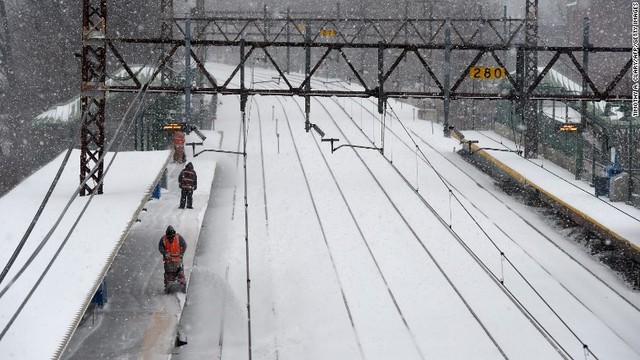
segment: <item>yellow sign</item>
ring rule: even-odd
[[[556,125],[556,131],[565,132],[579,132],[583,129],[581,129],[581,125],[576,123],[561,123]]]
[[[469,74],[472,79],[503,79],[506,74],[506,69],[503,67],[470,67]]]
[[[177,130],[183,130],[183,123],[168,123],[164,125],[163,125],[162,129],[164,130],[168,130],[172,131]]]
[[[337,34],[337,30],[333,29],[321,29],[320,32],[320,36],[325,37],[335,37]]]

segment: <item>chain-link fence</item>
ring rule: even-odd
[[[555,163],[573,173],[576,177],[586,181],[594,186],[597,178],[611,176],[611,167],[630,174],[627,186],[626,201],[640,207],[640,173],[638,166],[640,155],[638,148],[640,141],[640,121],[624,115],[628,112],[624,105],[618,109],[620,117],[610,116],[598,106],[591,104],[586,107],[586,127],[580,131],[559,131],[559,126],[565,123],[580,124],[581,114],[581,106],[579,102],[540,101],[538,121],[539,133],[539,155]],[[494,125],[494,130],[520,145],[524,145],[524,125],[521,117],[518,113],[516,103],[504,100],[498,102]]]

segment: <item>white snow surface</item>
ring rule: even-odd
[[[461,159],[455,152],[461,145],[453,139],[443,137],[440,125],[427,121],[413,121],[413,108],[391,100],[385,121],[384,156],[377,150],[345,147],[335,151],[314,132],[305,132],[302,98],[251,97],[247,111],[247,174],[245,187],[243,156],[210,152],[189,156],[200,176],[193,212],[177,209],[178,192],[174,181],[181,166],[169,164],[169,186],[132,227],[107,277],[112,290],[107,306],[96,314],[96,323],[87,322],[78,329],[65,354],[65,358],[246,359],[250,350],[253,359],[523,359],[586,358],[584,344],[599,359],[640,359],[640,296],[534,211],[495,189],[493,180]],[[382,147],[380,118],[374,99],[312,99],[311,120],[340,145]],[[161,264],[156,243],[169,223],[187,238],[190,254],[185,264],[189,280],[188,296],[162,295]],[[242,152],[242,117],[237,96],[220,97],[215,127],[218,138],[204,147]],[[39,334],[40,322],[32,322],[11,340],[0,339],[0,346],[16,351],[35,341],[47,344],[61,339]],[[542,185],[554,192],[557,176],[548,171],[565,173],[547,164],[530,168],[525,176],[540,176]],[[115,232],[110,239],[115,242],[126,228],[110,221],[91,221],[92,233]],[[271,80],[275,72],[258,69],[251,75],[258,82]],[[595,213],[598,221],[614,220],[621,215],[612,210]],[[210,64],[211,71],[222,79],[233,67]],[[52,316],[33,310],[53,327],[65,327]],[[30,178],[42,195],[47,184],[43,176]],[[189,341],[185,346],[172,348],[177,330]],[[80,258],[89,250],[78,245],[67,250]],[[19,238],[24,228],[5,223],[14,232],[7,239]],[[329,84],[314,82],[313,87],[346,87],[327,78]],[[640,230],[639,222],[627,220],[630,233]],[[526,159],[508,158],[501,159],[514,167]],[[54,290],[40,297],[71,297]],[[2,306],[3,320],[15,311]],[[123,156],[123,167],[131,166]]]

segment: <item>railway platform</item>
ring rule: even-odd
[[[615,202],[606,197],[596,195],[596,189],[585,180],[576,180],[572,173],[543,158],[527,159],[522,156],[522,152],[516,144],[494,132],[484,131],[455,131],[453,136],[463,144],[462,154],[470,161],[503,184],[517,188],[529,197],[533,197],[544,202],[574,222],[597,235],[606,245],[623,252],[626,257],[640,264],[640,209],[621,201]]]

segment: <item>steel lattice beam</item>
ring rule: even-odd
[[[445,99],[443,64],[428,59],[426,52],[431,51],[436,55],[445,53],[445,45],[436,44],[430,45],[367,43],[356,44],[326,43],[247,42],[243,43],[246,50],[242,61],[226,79],[216,79],[206,68],[204,62],[193,49],[191,54],[197,70],[203,76],[204,84],[191,89],[192,94],[205,93],[264,95],[367,97],[402,98],[430,98]],[[497,99],[518,100],[526,98],[532,100],[550,99],[563,100],[631,100],[631,95],[614,92],[631,65],[631,48],[597,47],[532,47],[508,45],[451,45],[451,52],[471,52],[476,55],[468,62],[463,71],[452,74],[452,85],[448,88],[451,99]],[[350,49],[358,49],[400,54],[391,58],[388,68],[380,69],[384,75],[381,79],[383,86],[407,58],[411,57],[423,68],[419,70],[429,77],[437,87],[437,91],[406,91],[380,90],[378,80],[367,83],[365,73],[353,64],[357,59],[346,52]],[[572,60],[576,70],[592,89],[588,94],[548,94],[541,91],[541,81],[562,54]],[[470,81],[468,71],[470,67],[478,64],[484,58],[507,68],[507,80],[515,91],[494,93],[466,90],[462,87]],[[584,50],[593,53],[604,53],[628,59],[615,78],[602,89],[598,89],[582,66],[577,62],[575,53],[581,54]],[[350,75],[362,86],[363,90],[323,90],[306,87],[312,80],[319,80],[318,69],[328,60],[330,53],[336,53],[350,71]],[[241,69],[257,57],[266,58],[268,63],[279,75],[278,83],[264,83],[258,88],[243,88],[233,85],[232,81]],[[310,70],[301,81],[294,79],[302,74],[288,74],[273,56],[285,47],[304,49],[315,49],[323,54],[313,62],[307,53],[299,62],[310,61]],[[514,62],[512,49],[517,49],[517,53],[536,52],[549,55],[544,71],[531,77],[526,87],[520,77],[513,78],[512,73],[523,74],[522,70],[510,69],[507,64]],[[108,39],[111,48],[116,49],[120,46],[161,42],[172,45],[173,55],[186,44],[182,40],[142,39],[121,39]],[[190,42],[191,48],[208,47],[239,47],[242,41],[196,40]],[[134,79],[128,84],[109,86],[109,91],[128,92],[139,91],[141,87],[132,70],[127,70]],[[183,93],[185,88],[176,86],[148,86],[148,92],[166,92]],[[128,65],[123,58],[119,65],[127,69]]]
[[[93,193],[101,194],[103,190],[103,161],[98,161],[104,156],[104,138],[105,100],[106,56],[107,52],[106,29],[107,11],[106,0],[83,0],[83,27],[81,100],[82,114],[80,176],[80,181],[84,184],[79,192],[81,196]]]
[[[269,17],[266,12],[263,16],[248,17],[198,16],[188,18],[194,24],[199,24],[212,40],[237,41],[241,39],[252,41],[276,42],[285,40],[289,42],[304,42],[306,26],[314,29],[311,42],[329,41],[344,44],[355,44],[381,41],[387,44],[405,44],[409,43],[432,44],[443,43],[446,19],[406,18],[402,19],[349,17],[321,18],[301,17],[291,13],[285,18]],[[482,42],[504,45],[509,45],[523,39],[520,35],[525,23],[524,19],[500,18],[471,18],[450,20],[452,31],[451,43],[458,45],[468,45],[480,43],[479,34],[483,34]],[[175,18],[175,26],[181,26],[187,18]],[[322,29],[326,32],[314,31]]]
[[[523,121],[525,126],[524,137],[525,140],[524,153],[525,158],[533,158],[537,157],[539,141],[538,109],[537,102],[528,97],[524,96],[521,101],[521,106]],[[525,39],[525,45],[530,48],[535,48],[538,44],[538,0],[526,0]],[[538,50],[524,50],[524,68],[523,85],[525,89],[528,89],[538,76]]]
[[[81,180],[89,176],[95,185],[102,179],[101,163],[94,172],[91,167],[102,156],[104,141],[104,96],[106,91],[121,92],[139,92],[144,85],[149,93],[238,94],[244,101],[251,95],[301,96],[308,100],[312,96],[377,97],[382,108],[387,98],[482,99],[504,99],[518,102],[527,126],[526,156],[533,157],[537,152],[537,125],[535,99],[575,100],[608,100],[631,101],[631,95],[620,91],[619,85],[631,67],[631,48],[593,47],[537,47],[537,0],[527,0],[527,16],[526,20],[510,19],[453,19],[445,32],[447,20],[425,19],[380,19],[340,17],[328,18],[308,18],[296,17],[288,12],[286,18],[273,18],[266,13],[252,18],[202,17],[204,1],[198,0],[198,9],[189,20],[194,25],[195,33],[191,38],[174,39],[173,27],[185,33],[181,19],[173,18],[173,0],[161,0],[162,30],[160,38],[110,38],[106,36],[106,0],[84,0],[83,23],[83,39],[82,102],[84,113],[82,143]],[[560,56],[568,57],[589,89],[579,94],[567,93],[555,94],[545,93],[539,84]],[[576,53],[605,53],[627,62],[604,88],[598,88],[576,56]],[[122,54],[138,53],[121,47],[155,44],[163,49],[159,65],[153,68],[151,77],[142,80]],[[491,92],[469,85],[469,71],[472,66],[483,65],[483,61],[505,68],[508,87]],[[216,48],[239,49],[240,60],[228,79],[217,79],[205,68],[207,49]],[[362,89],[316,89],[310,83],[321,80],[319,74],[328,61],[342,62],[347,77],[355,79]],[[195,63],[194,77],[201,79],[187,88],[168,82],[170,65],[179,53],[190,55],[187,62]],[[244,82],[234,85],[234,76],[244,78],[245,70],[258,58],[279,75],[272,85],[264,82],[258,87]],[[406,66],[414,75],[435,84],[428,89],[398,91],[387,85]],[[128,73],[130,79],[105,87],[105,73],[123,69]],[[368,76],[363,61],[367,54],[379,58],[375,80]],[[290,49],[297,49],[298,58],[293,61],[298,64],[306,64],[304,73],[289,74]],[[450,55],[459,67],[447,72],[441,59]],[[538,75],[539,53],[550,59]],[[498,31],[497,23],[509,25],[509,30]],[[91,185],[87,184],[81,192],[95,192]],[[524,27],[525,45],[514,43],[523,41],[520,34]],[[121,69],[106,69],[106,64],[115,65]],[[446,32],[451,34],[449,41],[442,41]],[[490,44],[477,44],[482,33],[482,41]],[[102,192],[102,185],[96,185],[98,193]],[[282,59],[286,49],[286,64]],[[112,56],[107,63],[108,52]]]

